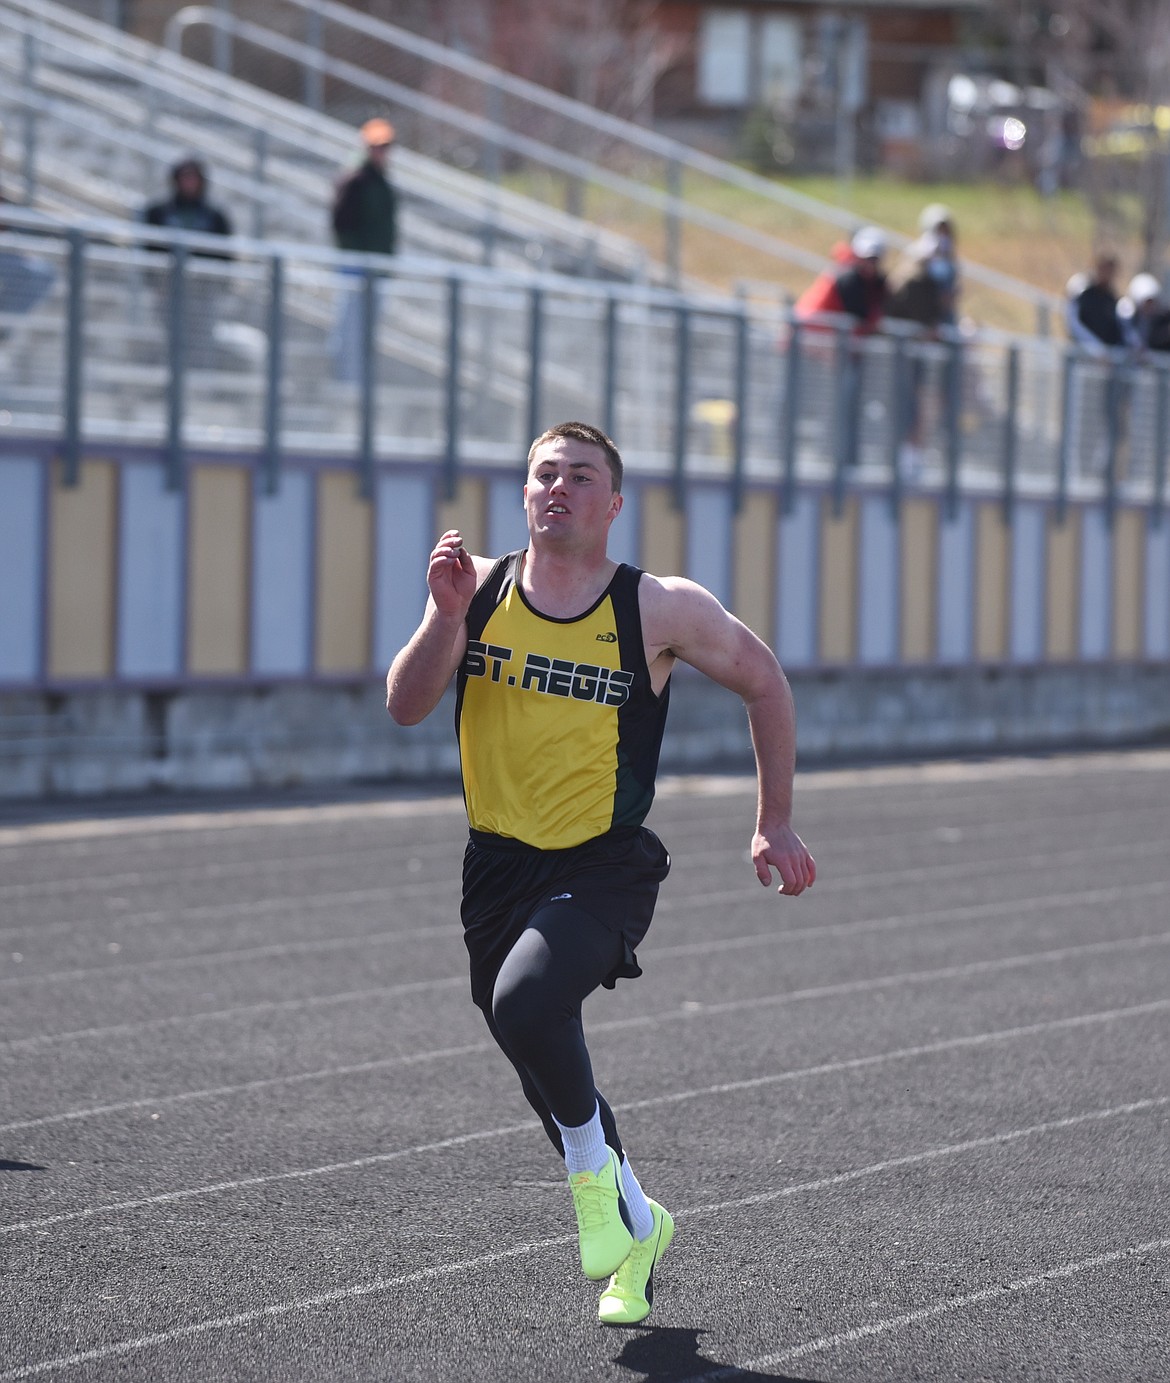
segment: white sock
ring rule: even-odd
[[[654,1225],[652,1211],[645,1195],[630,1165],[628,1158],[623,1155],[621,1167],[622,1190],[631,1218],[635,1239],[642,1240],[648,1238],[653,1231]]]
[[[593,1116],[588,1122],[580,1126],[567,1127],[556,1121],[564,1143],[566,1167],[570,1175],[584,1171],[599,1173],[606,1165],[609,1159],[610,1151],[605,1141],[598,1107],[595,1103]]]

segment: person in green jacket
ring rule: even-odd
[[[396,136],[393,126],[385,119],[373,118],[360,127],[366,155],[359,166],[337,182],[331,217],[335,243],[339,249],[368,254],[395,255],[398,242],[398,194],[386,175],[386,165]],[[362,377],[364,326],[362,270],[344,268],[338,316],[329,342],[336,378],[358,383]]]

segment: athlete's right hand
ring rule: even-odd
[[[462,617],[466,612],[477,588],[478,580],[474,562],[464,547],[459,530],[448,530],[439,539],[430,556],[427,575],[428,587],[436,608],[443,614]]]

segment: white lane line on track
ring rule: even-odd
[[[956,1038],[800,1068],[747,1079],[615,1104],[616,1113],[665,1106],[697,1099],[730,1094],[803,1079],[870,1068],[894,1061],[902,1061],[1114,1021],[1147,1016],[1170,1009],[1170,999]],[[0,1236],[89,1219],[101,1215],[182,1201],[262,1185],[301,1180],[377,1166],[396,1160],[514,1134],[535,1126],[534,1120],[501,1128],[475,1131],[434,1142],[344,1162],[217,1183],[118,1202],[0,1226]]]
[[[819,986],[748,999],[714,1002],[633,1017],[603,1021],[589,1026],[593,1035],[665,1024],[861,993],[901,986],[999,972],[1118,951],[1138,951],[1170,944],[1170,932],[1080,945],[920,971],[904,972]],[[332,1080],[428,1062],[497,1052],[494,1042],[486,1041],[454,1047],[433,1049],[347,1065],[165,1095],[150,1096],[1,1124],[0,1134],[136,1110],[237,1095],[322,1080]],[[394,995],[420,988],[416,984],[393,987]]]
[[[43,1361],[0,1373],[0,1383],[7,1383],[131,1353],[218,1330],[226,1330],[445,1277],[476,1271],[512,1259],[577,1241],[575,1233],[538,1240],[508,1249],[414,1272],[282,1302],[247,1312],[215,1317],[71,1355]],[[799,1183],[756,1195],[678,1211],[675,1218],[688,1218],[753,1206],[831,1188],[869,1176],[1067,1129],[1084,1124],[1143,1112],[1170,1104],[1170,1095],[1097,1110],[903,1156],[806,1183]],[[1083,1265],[1074,1264],[1035,1279],[1042,1282],[1055,1274],[1070,1276]],[[1143,1244],[1115,1256],[1133,1255],[1150,1249]],[[735,1370],[721,1369],[703,1379],[725,1376]],[[1103,1255],[1099,1262],[1113,1261],[1114,1255]],[[812,1343],[828,1347],[828,1339]],[[1170,1241],[1154,1241],[1159,1248]],[[1098,1265],[1098,1259],[1083,1262]],[[810,1346],[797,1346],[811,1352]]]
[[[709,941],[658,946],[652,951],[655,960],[847,935],[940,925],[980,918],[1017,915],[1051,908],[1117,901],[1129,897],[1156,896],[1170,892],[1170,880],[1150,883],[969,905],[839,923],[825,923],[802,928],[778,929]],[[278,957],[286,953],[310,954],[337,949],[389,944],[400,937],[414,938],[454,934],[451,925],[445,922],[401,932],[367,934],[228,951],[196,953],[190,956],[115,963],[72,970],[0,977],[0,986],[15,986],[84,980],[96,977],[119,977],[122,973],[190,966],[202,963]],[[739,891],[726,895],[694,896],[687,900],[659,902],[657,912],[678,912],[690,907],[741,897]],[[63,1040],[73,1034],[55,1035],[22,1039],[0,1039],[0,1047]],[[445,987],[453,982],[453,976],[419,983]],[[84,1037],[103,1030],[90,1028],[77,1035]],[[246,1007],[225,1011],[231,1013],[248,1011]],[[201,1021],[201,1015],[194,1015],[190,1021]],[[316,1002],[329,1002],[327,995]],[[127,1025],[117,1025],[117,1030],[125,1030]]]
[[[213,860],[177,867],[164,864],[154,869],[123,870],[113,874],[96,874],[91,861],[81,876],[62,877],[58,868],[52,878],[0,884],[0,898],[49,898],[109,889],[169,882],[173,878],[197,880],[223,879],[265,869],[276,872],[316,863],[347,863],[385,853],[385,842],[374,838],[366,848],[352,847],[329,854],[283,855],[258,855],[246,860],[224,862]],[[966,841],[994,842],[1002,838],[1013,839],[1014,824],[998,820],[966,822],[959,803],[948,797],[947,813],[957,813]],[[702,842],[710,841],[710,815],[703,819],[679,818],[670,825],[670,842],[678,859],[690,854],[692,837],[697,831]],[[393,848],[400,853],[416,853],[426,857],[448,855],[453,848],[462,848],[462,829],[457,839],[436,848],[433,833],[423,840],[397,842]],[[1092,816],[1096,828],[1116,818],[1120,822],[1132,821],[1136,813],[1132,807],[1107,810],[1087,807],[1076,816]],[[921,804],[908,803],[900,810],[888,802],[883,804],[881,821],[888,822],[906,816],[921,816]],[[899,823],[893,830],[868,831],[859,845],[863,851],[904,832],[905,826]],[[1066,827],[1071,818],[1067,809],[1057,814],[1028,815],[1032,825],[1055,821]],[[737,839],[746,833],[737,827],[734,833]],[[980,800],[964,798],[961,803]]]
[[[1170,892],[1170,879],[1146,883],[964,905],[915,913],[901,913],[878,918],[755,933],[703,942],[681,943],[655,948],[654,957],[702,954],[824,936],[845,935],[1007,915],[1013,916],[1059,907],[1080,906],[1117,901],[1122,898],[1156,897]],[[656,912],[680,911],[683,907],[731,900],[726,895],[710,894],[688,898],[684,904],[669,899],[659,903]]]
[[[408,819],[421,815],[459,814],[465,808],[461,794],[304,806],[255,808],[39,823],[0,829],[0,847],[39,841],[49,842],[152,833],[229,830],[250,827],[341,823],[355,820]],[[1170,750],[1145,750],[1050,756],[1045,758],[1009,757],[979,762],[949,761],[843,769],[801,771],[798,781],[801,792],[928,784],[981,783],[1020,779],[1066,777],[1089,773],[1170,771]],[[706,797],[756,793],[754,779],[748,774],[725,775],[663,775],[656,788],[660,797]]]
[[[303,910],[344,907],[367,902],[382,902],[388,910],[409,899],[439,897],[445,892],[449,894],[451,915],[459,913],[459,882],[453,878],[439,882],[429,880],[406,884],[389,884],[373,888],[323,893],[269,896],[261,899],[150,910],[121,916],[114,914],[94,919],[88,917],[45,923],[32,919],[22,925],[0,929],[0,939],[30,935],[36,937],[102,927],[118,929],[164,923],[182,923],[221,919],[230,921]]]
[[[719,1380],[743,1378],[744,1372],[773,1367],[844,1345],[856,1343],[971,1306],[1047,1286],[1054,1282],[1137,1257],[1150,1256],[1170,1249],[1170,1239],[1158,1239],[1087,1258],[1007,1283],[996,1285],[853,1329],[822,1337],[769,1355],[752,1358],[739,1365],[723,1367],[687,1378],[686,1383],[715,1383]]]
[[[300,956],[352,948],[387,946],[406,939],[427,938],[442,934],[454,937],[456,933],[450,923],[442,922],[427,926],[389,932],[381,931],[320,940],[286,942],[210,952],[199,952],[177,957],[157,957],[147,960],[119,962],[113,961],[105,965],[25,975],[12,975],[0,978],[0,986],[27,986],[50,983],[65,983],[91,979],[98,976],[116,979],[128,973],[186,968],[206,964],[236,963],[246,960]],[[443,986],[452,982],[449,977],[431,982]]]
[[[1170,879],[1146,883],[982,903],[840,923],[827,923],[803,928],[779,929],[707,941],[655,947],[654,958],[704,954],[827,936],[889,930],[1003,915],[1015,915],[1061,907],[1113,902],[1126,898],[1156,897],[1170,892]],[[0,978],[0,986],[20,986],[74,981],[206,964],[317,953],[366,946],[383,946],[402,939],[454,934],[451,924],[444,922],[402,931],[366,933],[323,940],[281,943],[138,961],[111,962],[103,965]],[[747,897],[749,890],[739,889],[661,901],[655,910],[660,914],[676,913],[712,903],[735,901]]]
[[[451,894],[452,915],[458,910],[458,883],[454,876],[345,892],[282,895],[244,902],[210,904],[44,922],[32,921],[0,929],[0,939],[61,934],[104,927],[119,930],[168,922],[208,920],[283,913],[291,908],[328,907],[363,901],[384,901],[389,908],[406,898],[439,896],[445,890]],[[999,853],[994,860],[970,859],[943,864],[836,875],[818,881],[815,897],[871,889],[887,883],[905,884],[985,876],[993,870],[999,875],[1009,865],[1016,869],[1057,869],[1066,864],[1099,867],[1099,862],[1164,856],[1167,844],[1162,836],[1150,841],[1119,841],[1087,853],[1083,850],[1036,852],[1014,857]],[[687,869],[699,869],[706,860],[727,861],[726,850],[687,853]],[[734,896],[746,896],[756,890],[747,885],[735,889]],[[86,886],[91,895],[95,886],[91,879]],[[244,872],[255,871],[250,864]]]

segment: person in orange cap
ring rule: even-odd
[[[332,227],[337,248],[367,254],[394,255],[398,245],[398,196],[385,170],[395,138],[394,126],[381,117],[366,120],[360,131],[365,152],[362,163],[337,183],[332,209]],[[364,338],[363,295],[359,278],[362,270],[346,268],[343,272],[339,311],[329,342],[336,379],[357,383],[362,377],[362,354]]]
[[[366,156],[358,167],[338,182],[333,204],[332,223],[336,244],[340,249],[390,255],[397,251],[397,194],[387,175],[388,156],[395,140],[394,127],[384,118],[372,118],[360,128]]]

